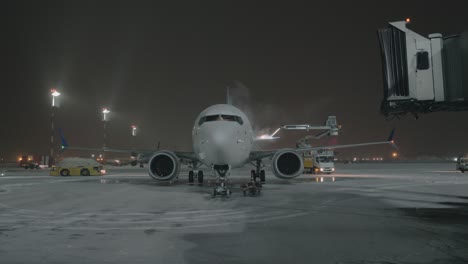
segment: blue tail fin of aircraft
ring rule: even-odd
[[[69,145],[66,140],[63,134],[63,132],[61,128],[57,129],[59,130],[59,132],[61,140],[61,150],[64,150],[69,147]]]
[[[389,141],[393,141],[394,140],[394,136],[395,128],[393,128],[390,134],[388,139],[386,140]]]
[[[394,142],[394,136],[395,128],[393,128],[387,140],[387,141],[391,142],[391,144],[395,149],[399,149],[398,148]]]

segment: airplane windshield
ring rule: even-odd
[[[243,123],[243,122],[242,118],[238,116],[228,115],[208,115],[210,116],[205,116],[200,118],[199,122],[198,123],[200,127],[204,122],[222,121],[230,121],[239,123],[241,126]]]

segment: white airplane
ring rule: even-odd
[[[394,144],[393,137],[394,130],[386,141],[355,144],[300,148],[292,149],[288,148],[263,151],[256,151],[252,150],[255,139],[250,121],[241,110],[229,104],[217,104],[207,108],[200,113],[195,121],[192,131],[193,152],[182,152],[166,150],[147,151],[131,151],[138,154],[139,162],[148,161],[148,170],[149,176],[158,181],[173,181],[179,177],[181,162],[189,163],[191,169],[188,175],[189,183],[193,184],[196,178],[199,184],[203,184],[204,176],[201,165],[211,168],[218,180],[218,186],[214,188],[213,195],[222,194],[229,196],[231,192],[227,185],[227,179],[233,169],[241,167],[247,164],[255,165],[255,170],[251,170],[251,178],[255,181],[258,177],[261,182],[265,182],[265,172],[262,163],[264,158],[272,158],[272,171],[275,176],[282,179],[291,179],[303,174],[303,161],[300,154],[307,151],[326,149],[334,149],[384,144]],[[125,152],[131,152],[128,150],[105,149],[73,148],[69,147],[62,135],[62,148]]]

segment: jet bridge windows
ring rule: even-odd
[[[417,69],[420,70],[426,70],[430,68],[429,64],[429,53],[426,51],[421,51],[416,53],[417,57]]]
[[[227,121],[236,122],[240,124],[241,125],[243,125],[243,121],[241,117],[232,115],[211,115],[207,116],[201,117],[198,123],[199,126],[206,122],[221,121]]]

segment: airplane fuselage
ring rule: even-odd
[[[217,104],[209,107],[202,111],[197,118],[193,127],[192,133],[193,147],[194,151],[201,163],[209,167],[216,165],[229,165],[234,168],[243,166],[248,158],[252,148],[253,140],[253,133],[251,125],[246,115],[240,110],[232,105],[224,104]]]

